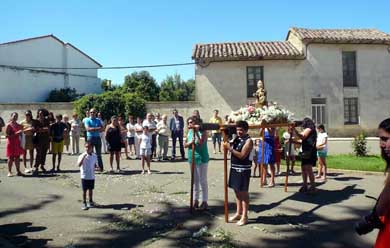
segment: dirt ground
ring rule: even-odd
[[[222,155],[210,153],[213,158],[209,164],[208,174],[210,211],[204,212],[188,213],[190,182],[189,166],[187,162],[152,162],[153,175],[140,175],[140,160],[121,160],[123,172],[111,174],[97,174],[94,197],[99,206],[87,211],[81,210],[80,174],[76,164],[77,156],[64,155],[61,173],[45,174],[38,177],[7,177],[6,162],[0,161],[0,247],[12,247],[16,246],[29,247],[371,247],[375,240],[376,231],[361,237],[354,233],[354,224],[373,207],[374,201],[366,196],[377,196],[382,188],[384,178],[382,174],[371,174],[331,171],[328,182],[319,186],[320,191],[314,195],[298,194],[300,175],[290,177],[290,183],[287,194],[283,189],[284,177],[278,177],[276,188],[259,188],[259,178],[251,178],[249,224],[242,227],[224,222],[223,207],[223,166]],[[233,192],[229,190],[230,213],[234,212]],[[4,141],[0,146],[0,157],[4,158]],[[105,168],[108,169],[108,156],[104,155]],[[48,163],[47,169],[51,167],[51,155],[47,156]]]

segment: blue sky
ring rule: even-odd
[[[332,1],[293,1],[282,0],[276,1],[249,1],[245,0],[235,1],[207,1],[203,0],[191,1],[160,1],[113,1],[70,0],[62,1],[44,0],[26,1],[2,0],[0,20],[1,25],[0,42],[4,42],[49,34],[53,34],[66,42],[72,43],[105,66],[117,66],[174,63],[190,62],[193,45],[197,43],[232,41],[285,40],[288,29],[292,26],[311,28],[375,28],[390,33],[390,23],[389,19],[390,1]],[[147,69],[159,82],[169,75],[180,73],[184,79],[194,78],[194,65],[180,67]],[[111,79],[116,84],[122,83],[125,75],[129,74],[135,70],[101,70],[98,77]]]

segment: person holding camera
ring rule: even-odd
[[[317,150],[316,145],[317,135],[316,128],[314,122],[309,118],[307,117],[303,119],[301,124],[303,131],[299,133],[294,126],[291,131],[297,135],[302,141],[302,149],[301,160],[302,164],[301,164],[303,184],[299,191],[299,192],[304,193],[312,193],[317,191],[315,184],[315,179],[312,167],[315,167],[317,162]],[[310,183],[310,187],[308,189],[307,182],[309,178]]]
[[[379,231],[374,248],[382,248],[389,247],[390,241],[390,176],[389,172],[390,168],[390,117],[381,122],[378,128],[378,134],[380,141],[381,156],[386,161],[386,167],[385,171],[387,174],[384,187],[372,211],[369,215],[364,217],[362,221],[357,224],[355,228],[356,232],[360,235],[366,234],[370,232],[375,228],[379,229]]]

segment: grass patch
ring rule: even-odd
[[[385,168],[385,163],[381,157],[372,155],[372,156],[361,157],[357,157],[353,155],[329,155],[327,158],[327,162],[328,168],[340,169],[353,170],[367,171],[378,172],[383,172]]]

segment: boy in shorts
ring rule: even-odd
[[[69,131],[67,125],[63,122],[62,121],[62,115],[56,115],[56,121],[50,128],[50,135],[52,139],[52,166],[53,166],[51,171],[54,172],[55,168],[55,164],[57,155],[58,155],[58,160],[57,169],[58,173],[60,170],[60,166],[64,144],[64,134]]]
[[[95,169],[98,163],[97,156],[93,151],[93,147],[91,143],[86,143],[85,146],[86,151],[80,155],[77,162],[80,169],[81,182],[83,193],[83,201],[82,210],[87,210],[95,206],[93,199],[93,191],[95,183]],[[87,204],[86,197],[87,191],[88,191],[89,201]]]

